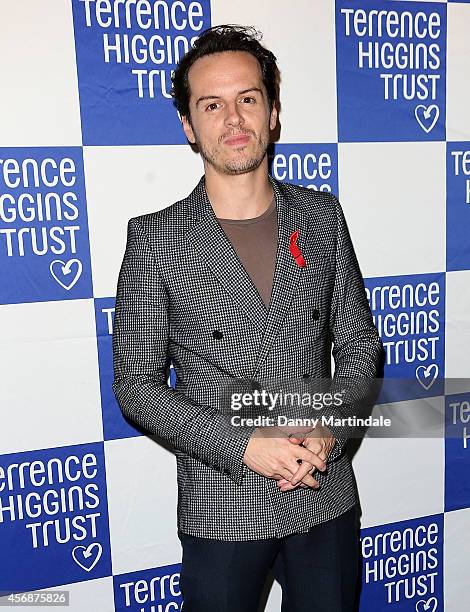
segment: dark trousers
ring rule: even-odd
[[[262,592],[270,569],[282,588],[282,612],[354,612],[360,561],[359,540],[358,507],[354,507],[336,518],[314,526],[307,533],[295,534],[280,538],[244,541],[226,541],[196,537],[178,531],[182,547],[182,565],[180,583],[184,604],[182,608],[183,612],[257,612]]]

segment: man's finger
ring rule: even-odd
[[[300,442],[300,446],[306,447],[317,455],[326,462],[327,459],[335,443],[327,443],[323,438],[313,437],[308,436]]]
[[[293,490],[299,488],[304,488],[302,489],[309,488],[315,488],[310,486],[309,486],[303,482],[302,481],[296,485],[292,485],[288,480],[287,482],[285,482],[281,485],[279,485],[280,490],[283,492]]]
[[[292,485],[290,481],[287,479],[282,478],[277,481],[277,485],[282,492],[293,490],[297,488],[315,488],[316,481],[312,478],[311,479],[310,474],[305,477],[303,481],[302,481],[296,485]],[[309,484],[305,484],[305,480],[307,480]]]
[[[310,478],[315,483],[316,483],[312,477],[309,473],[312,467],[308,462],[304,461],[299,467],[295,473],[290,479],[291,485],[295,485],[301,481],[304,481],[307,485]],[[305,478],[308,476],[309,478]],[[312,485],[313,487],[313,482]]]
[[[305,436],[291,434],[291,435],[288,436],[289,441],[293,443],[294,444],[303,444],[301,443],[305,440]]]
[[[280,485],[280,490],[283,492],[294,490],[298,488],[309,488],[301,483],[300,483],[297,485],[291,485],[291,483],[290,482],[286,482],[288,483],[281,486]]]
[[[301,462],[307,461],[306,462],[311,464],[321,471],[324,471],[326,468],[326,462],[313,452],[302,446],[299,446],[296,450],[297,457],[303,461]]]
[[[292,477],[294,472],[291,472],[288,468],[284,467],[279,467],[278,470],[278,474],[274,475],[276,480],[284,479],[289,482]]]
[[[299,481],[299,476],[302,482],[310,487],[315,488],[320,483],[315,479],[313,478],[312,474],[311,465],[310,469],[306,475],[302,476],[302,473],[299,468],[295,474],[291,477],[290,482],[294,484]]]

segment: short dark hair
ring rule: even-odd
[[[171,93],[177,109],[180,114],[190,120],[190,111],[189,107],[190,93],[188,74],[190,67],[201,57],[212,54],[228,51],[244,51],[249,53],[257,59],[261,68],[262,80],[267,92],[270,112],[276,100],[276,88],[278,72],[275,55],[258,42],[262,37],[261,33],[252,26],[245,26],[229,24],[210,27],[199,36],[185,55],[180,60],[172,77],[172,86]]]

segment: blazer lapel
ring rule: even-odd
[[[287,314],[301,275],[305,268],[301,268],[296,262],[289,249],[291,233],[299,229],[297,244],[301,251],[306,243],[311,227],[309,216],[296,207],[290,200],[287,194],[283,194],[282,185],[269,176],[275,194],[278,220],[278,240],[276,261],[270,305],[266,319],[262,341],[258,351],[257,358],[251,376],[256,376],[273,344]]]
[[[257,351],[252,377],[257,374],[273,343],[287,313],[301,274],[304,269],[298,266],[289,249],[290,236],[295,230],[299,230],[297,244],[301,251],[311,228],[308,215],[293,205],[281,189],[280,184],[269,176],[275,195],[278,223],[278,241],[272,291],[270,305],[267,309],[252,280],[246,271],[227,237],[214,212],[207,195],[203,176],[188,198],[188,214],[191,219],[191,225],[186,235],[196,255],[203,260],[222,287],[228,292],[236,304],[262,331],[262,339]]]
[[[250,277],[243,266],[235,250],[227,237],[214,212],[207,195],[205,188],[204,177],[202,177],[198,185],[188,198],[189,202],[188,213],[192,219],[191,228],[187,231],[186,236],[196,254],[207,266],[224,290],[228,292],[236,304],[260,329],[264,328],[267,311],[266,307]]]

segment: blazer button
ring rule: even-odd
[[[312,317],[314,320],[318,320],[320,318],[320,314],[319,310],[315,308],[312,312]]]
[[[218,330],[214,330],[212,334],[214,339],[220,340],[223,336],[223,334],[222,332]]]

